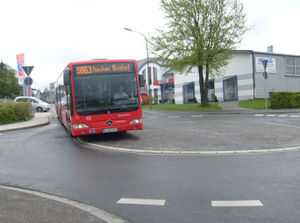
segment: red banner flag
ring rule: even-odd
[[[22,77],[24,76],[24,72],[22,66],[24,66],[24,54],[20,54],[16,56],[17,58],[18,73],[18,77]]]

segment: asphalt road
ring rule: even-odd
[[[15,186],[45,192],[89,204],[113,213],[134,223],[143,222],[151,223],[190,222],[298,222],[300,218],[300,166],[300,151],[249,155],[238,155],[182,156],[129,154],[96,149],[81,145],[69,137],[61,125],[56,120],[49,125],[32,129],[1,133],[0,138],[1,143],[0,154],[0,184]],[[149,147],[159,149],[166,148],[171,150],[175,146],[187,149],[203,149],[215,145],[212,149],[222,149],[226,144],[228,148],[245,148],[294,146],[298,143],[299,121],[295,114],[288,114],[284,117],[274,116],[257,116],[253,115],[194,117],[188,114],[145,113],[145,130],[129,133],[106,136],[101,143],[125,147],[129,147],[132,139],[136,142],[130,146],[139,147],[141,139]],[[241,130],[241,135],[246,134],[242,140],[229,133],[237,132],[239,126],[251,128],[251,134]],[[210,126],[210,134],[204,133],[199,137],[198,132],[194,133],[197,126]],[[121,198],[150,199],[130,201],[140,204],[123,204]],[[167,126],[162,138],[153,127]],[[218,201],[226,207],[217,207]],[[231,207],[233,200],[237,207]],[[153,146],[154,142],[158,142],[159,146]],[[184,142],[195,147],[185,146]],[[267,132],[266,136],[258,132]],[[146,201],[149,205],[140,205]],[[250,137],[256,132],[255,138]],[[187,131],[190,127],[194,131]],[[215,129],[219,126],[222,130]],[[251,141],[255,146],[251,147]]]
[[[128,148],[148,150],[177,151],[213,151],[246,150],[271,149],[293,147],[300,145],[300,139],[299,135],[300,125],[300,114],[247,114],[219,115],[201,114],[193,112],[162,112],[145,110],[143,119],[144,125],[143,131],[106,135],[101,135],[81,137],[81,140],[94,143],[105,146],[111,146],[119,148]]]

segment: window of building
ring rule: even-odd
[[[223,87],[224,101],[234,101],[238,100],[238,89],[237,80],[237,76],[236,76],[223,80]]]
[[[195,83],[193,82],[191,83],[185,84],[183,87],[183,100],[184,104],[192,103],[196,103],[195,94]]]
[[[153,67],[153,81],[157,81],[157,68],[155,67]]]
[[[295,75],[300,75],[300,58],[296,57],[287,56],[285,59],[285,68],[286,74]]]
[[[169,104],[173,104],[175,103],[174,96],[174,84],[172,83],[170,84],[165,84],[161,85],[161,91],[162,99],[162,103]]]
[[[151,67],[149,67],[148,70],[148,78],[149,84],[152,84],[152,76]]]
[[[143,78],[146,82],[146,70],[145,68],[142,72]]]

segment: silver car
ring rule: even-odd
[[[32,105],[33,110],[38,111],[36,112],[41,112],[45,111],[46,112],[50,110],[51,108],[50,104],[47,103],[43,101],[38,98],[34,97],[20,96],[14,99],[15,102],[25,102],[30,101]]]

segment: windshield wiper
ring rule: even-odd
[[[133,106],[129,107],[125,106],[121,106],[119,107],[115,107],[110,110],[113,112],[118,112],[129,111],[133,111],[138,109],[138,107],[137,106],[131,107]]]
[[[78,111],[78,114],[82,115],[86,115],[99,114],[103,114],[110,113],[110,109],[100,109],[96,110],[92,110],[82,111],[83,112]]]

